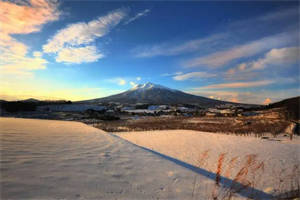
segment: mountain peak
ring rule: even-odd
[[[158,89],[165,89],[172,90],[168,88],[160,85],[149,82],[145,82],[147,83],[135,85],[131,90],[143,90]]]

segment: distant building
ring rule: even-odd
[[[149,107],[148,105],[148,110],[159,110],[159,106],[157,105],[150,105]]]
[[[135,107],[130,106],[126,106],[121,109],[122,111],[135,110]]]

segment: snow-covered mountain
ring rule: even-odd
[[[131,91],[138,90],[136,91],[141,91],[155,89],[162,89],[174,91],[176,90],[171,89],[161,85],[152,83],[150,82],[148,82],[144,84],[140,84],[136,85],[130,89]]]
[[[128,103],[137,103],[160,104],[197,104],[201,106],[212,106],[225,103],[224,102],[204,97],[194,95],[185,93],[181,91],[168,88],[154,83],[148,82],[149,83],[141,84],[137,85],[130,89],[122,93],[102,98],[100,98],[84,101],[82,102],[89,103],[97,103],[104,102],[102,103],[112,102],[123,103],[121,104]]]

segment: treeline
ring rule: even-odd
[[[1,101],[0,103],[0,107],[2,111],[10,112],[14,112],[31,111],[36,111],[37,106],[47,105],[62,104],[72,104],[72,102],[70,101],[58,100],[60,101]]]

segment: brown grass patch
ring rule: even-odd
[[[249,117],[241,117],[237,118],[233,117],[217,117],[209,118],[205,117],[193,118],[179,116],[175,117],[170,117],[166,118],[162,117],[148,117],[136,120],[103,121],[96,124],[94,126],[109,132],[137,131],[164,130],[175,130],[182,129],[199,131],[212,132],[232,134],[241,135],[247,135],[254,134],[259,137],[259,136],[263,136],[267,133],[270,133],[275,136],[281,133],[284,133],[286,128],[289,124],[289,121],[279,120],[272,120],[260,119]]]

